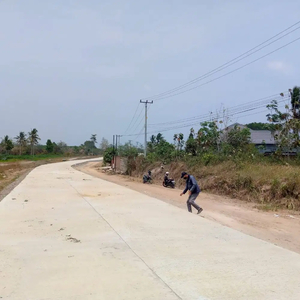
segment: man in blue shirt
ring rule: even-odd
[[[182,171],[181,178],[184,178],[186,181],[186,187],[182,193],[179,195],[181,196],[187,192],[188,190],[189,194],[189,197],[187,201],[187,205],[188,211],[192,213],[192,206],[196,209],[198,210],[197,214],[200,214],[203,210],[200,206],[195,203],[195,201],[201,191],[199,186],[194,176],[187,174],[189,173],[183,172]]]

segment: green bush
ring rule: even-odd
[[[106,163],[110,164],[112,162],[113,158],[116,153],[115,149],[112,147],[110,147],[106,149],[103,156],[103,160],[104,164],[108,164]]]

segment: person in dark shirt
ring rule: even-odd
[[[197,214],[200,214],[203,210],[200,206],[195,203],[195,201],[201,191],[199,186],[194,176],[187,174],[189,173],[183,172],[182,171],[181,178],[182,178],[186,180],[186,187],[184,190],[180,195],[181,196],[187,192],[188,190],[189,196],[187,201],[187,205],[188,211],[192,213],[192,205],[198,211]]]
[[[166,186],[169,180],[169,172],[166,172],[164,178],[164,183]]]

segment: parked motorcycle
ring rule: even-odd
[[[152,182],[151,171],[149,170],[147,175],[146,173],[143,177],[143,182],[144,184],[147,183],[151,184]]]
[[[173,179],[168,179],[163,181],[163,186],[166,187],[175,188],[175,180]]]

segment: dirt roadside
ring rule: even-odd
[[[204,210],[201,216],[209,220],[214,221],[257,238],[267,241],[284,248],[300,253],[300,240],[299,236],[300,228],[300,213],[288,211],[266,212],[256,209],[254,203],[246,203],[242,201],[225,197],[203,193],[201,193],[197,202]],[[156,198],[181,208],[186,211],[186,196],[180,197],[180,189],[168,189],[158,185],[146,185],[134,178],[118,175],[110,175],[103,173],[99,170],[101,166],[98,162],[90,162],[84,165],[74,167],[78,170],[85,173],[129,188]]]

